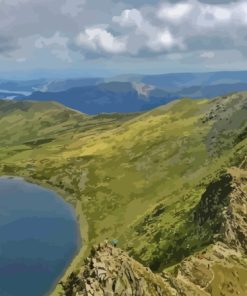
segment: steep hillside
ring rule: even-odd
[[[74,133],[81,133],[88,132],[93,129],[95,132],[118,126],[118,124],[136,116],[136,114],[112,114],[110,115],[104,114],[96,116],[89,116],[71,109],[65,108],[64,106],[54,102],[11,101],[0,100],[0,143],[2,152],[5,152],[9,155],[16,154],[16,152],[26,152],[31,154],[35,154],[35,148],[42,148],[43,145],[51,143],[52,148],[56,151],[55,147],[63,149],[63,145],[70,143]],[[49,151],[48,156],[54,152]],[[41,155],[37,155],[40,159]]]
[[[89,256],[78,273],[72,273],[66,281],[61,283],[64,290],[64,295],[68,296],[113,295],[126,295],[130,296],[145,295],[149,296],[164,295],[170,296],[177,295],[194,296],[221,295],[227,296],[234,295],[246,295],[247,257],[246,243],[247,235],[246,215],[247,201],[247,170],[236,168],[231,168],[216,181],[211,182],[207,187],[194,211],[194,223],[202,232],[205,228],[214,234],[211,244],[183,260],[175,266],[158,274],[152,273],[150,269],[143,266],[134,260],[121,250],[106,243],[93,247]],[[167,258],[165,253],[163,259]]]
[[[65,278],[73,271],[81,266],[82,258],[86,255],[93,244],[104,241],[106,237],[118,239],[120,247],[128,251],[130,255],[155,271],[162,271],[179,263],[184,257],[188,257],[210,245],[219,231],[222,219],[220,209],[225,206],[225,199],[219,194],[215,208],[208,212],[209,217],[214,216],[216,220],[201,218],[201,212],[214,188],[225,182],[224,171],[231,166],[238,166],[243,162],[247,148],[246,136],[247,120],[247,93],[240,93],[218,98],[212,100],[185,100],[177,101],[142,114],[86,116],[55,104],[54,113],[65,114],[62,121],[58,115],[49,116],[51,128],[40,124],[40,115],[36,112],[23,110],[19,112],[16,108],[20,102],[4,103],[13,104],[11,108],[3,109],[0,119],[1,132],[0,143],[0,174],[18,175],[58,191],[75,207],[82,227],[82,233],[85,244],[83,249],[66,273]],[[39,124],[38,132],[29,133],[30,126],[34,127]],[[35,110],[38,103],[32,102],[30,110]],[[48,111],[52,112],[48,107],[42,113],[45,118]],[[17,123],[11,127],[17,115]],[[47,107],[50,103],[40,103]],[[230,189],[226,186],[227,195]],[[223,204],[217,203],[223,199]]]
[[[1,145],[18,144],[18,145],[25,144],[31,145],[32,143],[39,142],[43,144],[53,140],[55,138],[61,133],[70,129],[80,127],[80,119],[88,117],[71,110],[66,109],[61,105],[52,102],[46,103],[38,102],[34,104],[32,101],[4,101],[4,100],[0,102],[0,131]]]

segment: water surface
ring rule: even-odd
[[[56,193],[33,184],[28,183],[19,178],[14,178],[0,177],[0,296],[43,296],[47,294],[61,275],[80,247],[79,230],[75,215],[71,206],[64,202]]]
[[[1,94],[2,93],[10,94],[23,95],[27,95],[25,96],[31,95],[31,92],[27,91],[16,91],[6,90],[0,89]]]

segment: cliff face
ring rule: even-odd
[[[215,242],[181,261],[181,262],[169,270],[169,274],[166,270],[160,274],[156,274],[133,259],[125,252],[108,244],[101,244],[93,248],[89,257],[85,259],[85,263],[78,274],[73,273],[63,285],[65,296],[109,296],[113,295],[132,296],[140,296],[144,295],[151,296],[206,296],[211,295],[215,296],[246,295],[247,261],[246,257],[247,251],[247,195],[246,189],[247,181],[247,173],[245,169],[231,168],[216,181],[209,184],[195,210],[194,220],[202,227],[207,227],[214,224]]]
[[[231,168],[216,181],[209,184],[198,205],[195,212],[195,223],[199,223],[203,227],[213,226],[214,236],[214,243],[190,256],[177,265],[175,272],[171,275],[166,275],[169,279],[180,295],[196,296],[201,295],[226,296],[235,295],[246,295],[247,259],[247,170],[236,168]]]
[[[64,285],[65,295],[68,296],[94,296],[92,295],[103,296],[119,295],[126,296],[137,295],[156,296],[169,295],[173,296],[177,295],[176,291],[159,275],[152,273],[150,269],[145,267],[130,257],[125,252],[120,249],[107,244],[100,244],[92,249],[89,257],[85,259],[85,264],[78,275],[72,274],[68,280]]]
[[[229,196],[229,202],[226,209],[224,213],[224,220],[222,224],[223,240],[226,244],[247,254],[247,171],[242,169],[234,168],[228,169],[232,177],[232,190]]]
[[[203,194],[194,214],[195,223],[197,223],[201,226],[210,225],[212,231],[217,239],[223,242],[230,247],[237,249],[243,252],[247,252],[247,184],[247,171],[245,170],[234,167],[229,169],[227,173],[222,175],[217,181],[211,183]]]

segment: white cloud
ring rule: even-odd
[[[171,48],[176,43],[175,39],[172,35],[168,30],[165,30],[165,31],[161,33],[158,37],[159,42],[163,45],[165,46],[163,47]]]
[[[175,47],[183,48],[184,47],[183,43],[181,39],[178,39],[174,36],[171,33],[168,29],[164,29],[166,30],[160,31],[155,37],[154,35],[152,39],[150,39],[149,46],[153,51],[161,52],[165,50],[170,50]]]
[[[242,1],[242,2],[235,6],[237,7],[233,8],[233,14],[238,21],[243,23],[245,26],[247,23],[247,5],[246,1]]]
[[[21,58],[27,56],[29,60],[37,56],[47,57],[51,55],[50,62],[59,63],[53,57],[69,62],[72,58],[79,62],[81,54],[89,58],[107,57],[107,63],[110,57],[122,56],[146,58],[172,54],[176,57],[180,55],[190,54],[202,63],[211,61],[213,63],[220,58],[218,53],[227,50],[237,50],[242,56],[247,55],[247,0],[229,1],[183,0],[177,1],[162,0],[160,5],[158,0],[129,1],[103,0],[105,1],[93,0],[0,0],[0,55],[7,61],[6,57],[11,57],[12,61],[22,63]],[[103,26],[99,24],[107,24]]]
[[[176,22],[180,24],[182,23],[186,26],[189,25],[194,24],[198,27],[213,27],[234,21],[240,24],[246,21],[247,13],[247,4],[245,1],[241,1],[234,3],[231,2],[223,4],[209,4],[201,2],[197,0],[189,0],[180,3],[174,4],[163,4],[157,12],[158,18],[166,22]],[[186,23],[184,23],[185,19],[186,17]]]
[[[109,55],[145,56],[195,51],[198,58],[207,59],[213,59],[215,50],[234,47],[247,48],[247,42],[243,35],[245,27],[247,23],[247,3],[243,1],[220,4],[211,4],[194,0],[184,0],[178,3],[167,2],[162,5],[145,6],[136,8],[129,8],[122,3],[116,10],[112,0],[106,0],[113,4],[112,11],[118,11],[114,16],[112,12],[104,12],[104,6],[101,6],[102,11],[96,10],[95,19],[91,17],[94,8],[90,1],[82,0],[62,0],[61,12],[68,21],[75,19],[75,25],[72,37],[75,42],[76,46],[70,46],[72,40],[62,34],[55,33],[51,38],[40,38],[36,43],[36,47],[41,48],[49,48],[52,54],[61,59],[70,61],[70,54],[69,50],[77,49],[86,57],[94,58]],[[78,33],[78,24],[84,29]],[[239,37],[240,27],[242,39]],[[28,1],[26,0],[10,0],[13,1]],[[198,56],[198,52],[201,52],[201,57]],[[97,21],[105,18],[103,22]]]
[[[111,54],[124,53],[126,50],[126,37],[115,37],[112,33],[108,32],[105,28],[99,27],[92,27],[84,30],[84,32],[80,33],[77,37],[77,45],[82,46],[80,47],[85,47],[94,51],[101,51],[101,50],[106,53],[113,53]]]
[[[177,39],[171,32],[169,28],[165,28],[152,24],[148,17],[143,15],[140,10],[134,9],[129,10],[125,10],[118,16],[113,16],[113,22],[118,23],[122,27],[131,27],[129,33],[127,41],[128,53],[136,55],[141,51],[162,52],[169,50],[175,47],[182,47],[182,38]]]
[[[113,22],[115,22],[124,27],[133,26],[133,25],[138,27],[139,29],[143,23],[143,17],[140,11],[136,9],[129,9],[122,11],[122,12],[120,16],[115,16],[112,18]]]
[[[200,55],[201,58],[208,59],[213,59],[215,57],[215,53],[211,51],[204,51],[206,52],[202,52]]]
[[[160,43],[166,48],[170,48],[177,45],[177,46],[182,47],[183,47],[182,42],[178,39],[177,39],[171,34],[169,30],[166,30],[159,35]]]
[[[200,3],[201,4],[198,3],[196,8],[194,12],[195,17],[197,21],[198,28],[202,27],[205,29],[210,28],[212,29],[227,25],[228,24],[232,21],[234,13],[232,9],[228,4],[228,6],[218,5],[208,5]]]
[[[209,9],[209,12],[211,12],[213,16],[216,21],[230,21],[232,17],[232,11],[226,8],[220,7],[212,7],[212,5]]]
[[[164,4],[158,12],[157,14],[160,19],[167,20],[175,21],[180,20],[184,17],[188,15],[192,10],[193,9],[193,5],[190,3],[189,3],[183,2],[185,3],[171,4]]]

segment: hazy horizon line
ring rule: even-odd
[[[224,70],[202,71],[182,71],[170,72],[172,71],[164,72],[154,72],[146,73],[148,72],[141,73],[137,73],[125,72],[117,74],[100,75],[87,73],[89,74],[79,73],[82,71],[77,69],[68,70],[64,70],[50,69],[52,70],[44,69],[34,69],[32,70],[24,71],[18,70],[20,71],[0,71],[0,80],[4,81],[5,80],[17,81],[38,80],[55,79],[53,80],[74,79],[98,79],[111,78],[125,76],[158,76],[163,75],[196,74],[201,74],[224,73],[229,73],[227,72],[236,73],[247,72],[247,68],[246,70],[241,69],[237,70],[232,70],[228,69]],[[71,73],[66,75],[66,72],[70,72]]]

